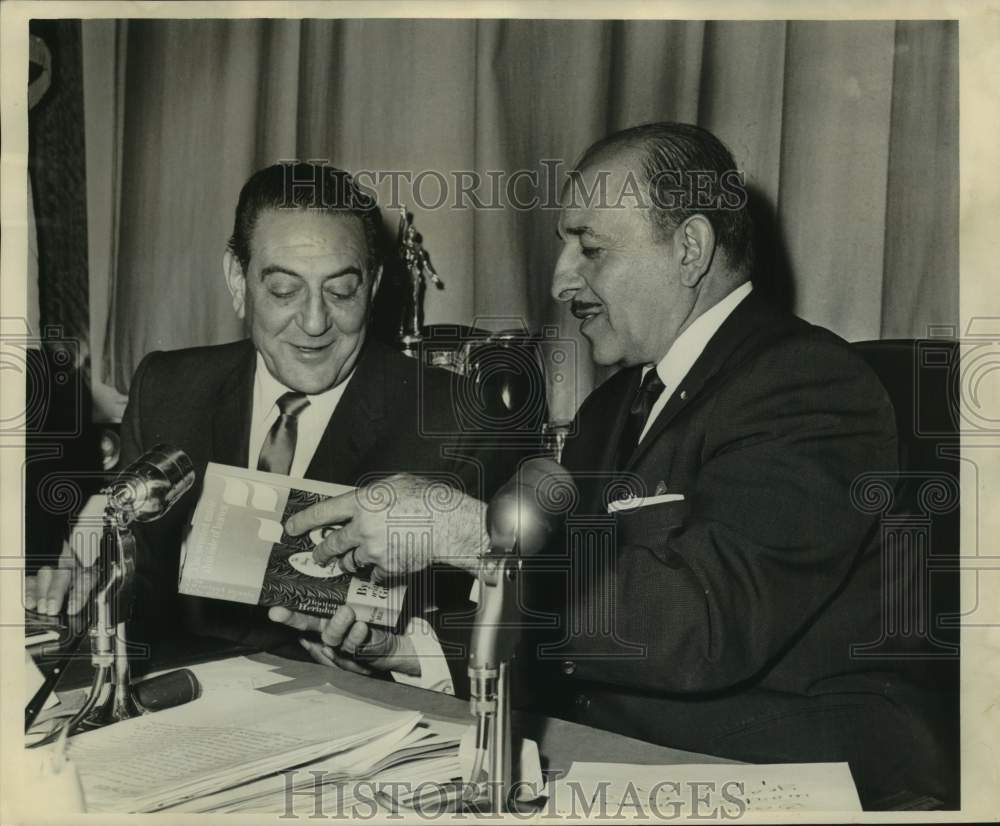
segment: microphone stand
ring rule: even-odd
[[[476,744],[476,757],[470,780],[478,790],[484,762],[488,780],[485,797],[490,814],[501,814],[510,811],[512,782],[512,747],[511,724],[510,666],[517,640],[518,610],[513,594],[522,561],[508,550],[501,555],[485,557],[479,574],[480,595],[470,651],[469,673],[471,686],[470,711],[477,721]]]
[[[31,748],[43,746],[55,741],[65,730],[68,735],[138,716],[144,713],[134,696],[127,653],[126,621],[129,614],[132,584],[135,568],[135,540],[130,527],[133,516],[130,510],[114,507],[110,496],[105,510],[101,560],[103,577],[95,590],[93,599],[95,619],[89,634],[91,642],[91,661],[95,671],[88,697],[80,709],[64,724],[36,743]],[[33,697],[32,706],[39,709],[54,688],[57,680],[51,680],[47,685],[46,697]],[[26,721],[26,728],[34,718]]]
[[[130,510],[115,507],[110,498],[104,516],[105,548],[112,548],[112,555],[106,581],[96,594],[96,623],[91,632],[92,662],[97,670],[89,699],[78,722],[83,729],[90,729],[138,716],[144,713],[136,702],[131,682],[127,648],[126,621],[130,614],[135,565],[135,539],[130,526],[133,516]],[[111,690],[103,703],[95,708],[101,689],[102,671],[106,682],[110,676]]]
[[[123,471],[102,493],[108,496],[104,513],[101,561],[102,577],[95,591],[94,601],[96,617],[90,633],[92,662],[95,672],[89,695],[83,705],[66,724],[32,746],[41,746],[53,741],[65,731],[72,735],[77,728],[92,729],[147,713],[136,699],[130,676],[126,623],[130,616],[136,564],[136,542],[131,526],[133,522],[153,521],[161,517],[194,484],[195,474],[191,460],[184,452],[165,444],[158,444]],[[47,682],[32,701],[26,712],[26,728],[30,725],[45,698],[54,688],[62,669],[60,663],[55,679]]]

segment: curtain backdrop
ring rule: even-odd
[[[766,271],[800,315],[852,339],[927,335],[928,325],[955,325],[958,317],[958,25],[947,22],[768,22],[379,20],[89,21],[83,25],[110,28],[118,48],[114,71],[124,95],[113,122],[87,140],[114,140],[120,167],[111,281],[104,375],[124,391],[141,356],[151,350],[230,341],[242,335],[221,276],[221,258],[239,188],[254,169],[284,159],[326,159],[349,170],[454,171],[541,170],[540,159],[562,159],[564,171],[589,143],[613,130],[650,120],[691,120],[713,131],[731,148],[756,197]],[[552,418],[568,418],[596,380],[585,342],[576,332],[577,323],[548,297],[549,278],[557,255],[554,209],[424,209],[408,201],[446,289],[427,291],[427,322],[477,323],[492,328],[553,325],[577,347],[578,356],[549,370]],[[437,200],[435,178],[422,187],[425,202]]]

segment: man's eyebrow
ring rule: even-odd
[[[290,275],[294,277],[303,278],[301,274],[289,267],[284,266],[280,264],[272,264],[261,268],[260,277],[262,279],[272,274],[283,274]],[[348,275],[354,274],[363,279],[364,275],[361,269],[355,265],[348,265],[348,266],[324,276],[323,280],[342,277]]]
[[[586,236],[594,239],[604,241],[609,239],[594,231],[593,228],[587,225],[580,225],[565,228],[564,230],[557,229],[557,235],[561,238],[561,233],[572,236]]]

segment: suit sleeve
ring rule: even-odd
[[[575,673],[578,678],[661,692],[700,692],[728,688],[759,673],[801,633],[843,585],[875,527],[874,518],[851,503],[851,483],[862,471],[896,469],[896,436],[891,405],[877,380],[842,346],[784,345],[762,355],[718,392],[710,407],[700,468],[684,502],[656,505],[617,515],[618,563],[601,571],[595,594],[614,595],[611,609],[618,638],[645,646],[644,656],[621,660],[579,658]],[[575,642],[573,651],[586,655],[597,643],[593,637]]]

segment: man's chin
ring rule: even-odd
[[[334,387],[341,379],[339,372],[332,369],[319,372],[309,372],[298,369],[280,369],[275,377],[281,384],[293,391],[310,395],[317,395]]]
[[[591,348],[591,358],[594,363],[601,366],[610,366],[615,365],[621,362],[622,356],[613,343],[608,341],[606,336],[592,336],[585,332],[582,335],[590,342]]]

